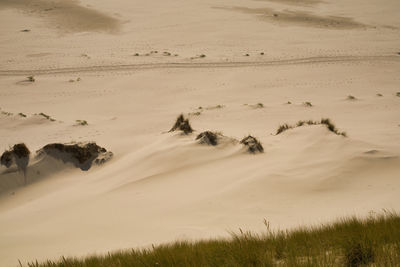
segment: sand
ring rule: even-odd
[[[267,219],[274,229],[285,229],[303,225],[314,225],[348,215],[366,216],[383,209],[400,210],[400,97],[396,96],[400,89],[400,22],[398,18],[400,4],[397,0],[251,1],[129,1],[125,0],[39,1],[0,1],[0,151],[5,150],[16,143],[24,141],[33,153],[48,143],[93,141],[114,153],[112,160],[85,172],[53,159],[39,160],[32,157],[27,172],[28,185],[24,186],[24,176],[14,168],[0,167],[0,266],[14,266],[34,260],[56,259],[62,256],[82,256],[118,249],[144,247],[174,240],[225,237],[240,228],[258,232],[266,230],[262,220]],[[340,131],[345,131],[349,137],[337,136],[320,125],[299,127],[275,136],[277,128],[284,123],[294,124],[299,120],[317,120],[330,117]],[[218,131],[228,138],[220,146],[209,146],[196,142],[196,135],[207,130]],[[195,132],[189,135],[168,132],[181,112],[188,117]],[[251,134],[261,141],[265,153],[249,154],[237,140]],[[88,126],[80,125],[75,120],[87,120]],[[49,114],[54,122],[36,114]],[[29,82],[26,77],[33,75],[36,82]],[[305,106],[303,102],[312,102],[312,107]]]

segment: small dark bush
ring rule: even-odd
[[[30,153],[29,149],[27,147],[24,143],[19,143],[21,144],[15,144],[13,147],[13,152],[16,156],[18,158],[24,158],[29,157]]]
[[[190,125],[189,120],[184,118],[183,114],[182,114],[180,115],[179,115],[173,127],[171,128],[169,132],[176,131],[176,130],[180,130],[184,132],[186,134],[192,133],[193,131],[193,130]]]
[[[217,134],[210,131],[206,131],[201,133],[196,137],[196,140],[199,140],[199,143],[204,144],[213,145],[211,146],[216,146],[218,143],[218,136]]]
[[[26,180],[26,172],[29,161],[30,152],[26,145],[23,143],[18,144],[14,145],[12,150],[15,157],[15,161],[17,166],[19,170],[23,171]],[[26,181],[25,179],[25,183],[26,185]]]
[[[96,143],[92,142],[91,143],[79,144],[65,144],[57,143],[49,144],[43,147],[39,152],[39,154],[45,154],[54,158],[62,160],[64,163],[69,162],[74,164],[74,166],[79,168],[82,170],[89,170],[93,162],[97,159],[99,155],[107,153],[106,149],[99,146]]]
[[[352,96],[353,95],[348,95],[347,99],[350,100],[356,100],[356,97]]]
[[[264,152],[263,146],[262,145],[256,138],[249,135],[241,140],[240,143],[248,147],[248,152],[253,153],[255,153],[260,152],[260,153]]]
[[[303,105],[307,107],[312,107],[313,106],[311,102],[304,102]]]
[[[5,150],[0,159],[1,166],[2,165],[3,165],[7,168],[8,168],[12,165],[13,161],[13,155],[11,151],[7,150]]]

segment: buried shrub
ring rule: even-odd
[[[84,171],[89,170],[93,162],[101,164],[108,160],[113,156],[112,152],[107,152],[106,149],[99,146],[93,142],[88,143],[66,144],[57,143],[49,144],[45,146],[39,151],[39,156],[44,154],[63,161],[65,163],[72,163],[75,167],[79,168]]]
[[[21,170],[25,173],[23,174],[26,175],[26,169],[29,163],[29,160],[30,152],[26,145],[23,143],[18,144],[14,145],[12,150],[15,157],[16,164],[19,170]]]
[[[218,144],[218,134],[210,131],[207,131],[200,133],[196,138],[197,141],[198,139],[200,144],[205,144],[215,146]]]
[[[8,168],[12,165],[13,161],[13,155],[11,151],[7,150],[5,150],[0,159],[1,166],[2,165],[3,165],[7,168]]]
[[[260,152],[260,153],[264,152],[263,146],[262,145],[256,138],[249,135],[241,140],[240,143],[247,147],[247,151],[251,153],[255,153]]]
[[[174,131],[179,130],[184,132],[184,134],[188,134],[193,132],[193,130],[190,125],[189,120],[184,118],[183,114],[182,114],[180,115],[179,115],[173,127],[171,128],[169,132],[173,132]]]
[[[10,168],[13,163],[15,163],[19,171],[22,171],[25,177],[25,185],[26,183],[26,173],[27,167],[29,163],[30,152],[26,145],[23,143],[18,143],[20,144],[15,144],[10,150],[6,150],[2,155],[0,160],[1,164],[5,166],[6,168]]]
[[[306,121],[302,120],[298,121],[295,126],[290,125],[286,124],[280,125],[278,129],[277,130],[276,135],[277,135],[289,129],[294,129],[292,128],[300,127],[306,125],[325,125],[329,131],[330,131],[338,135],[341,135],[345,137],[348,135],[344,132],[340,132],[336,127],[331,121],[331,120],[327,118],[323,118],[319,121],[315,121],[311,120]]]

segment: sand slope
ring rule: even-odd
[[[49,16],[43,11],[51,1],[40,0],[22,8],[23,1],[0,1],[0,150],[24,141],[33,152],[52,142],[95,141],[114,153],[114,158],[102,166],[93,166],[87,173],[53,160],[32,160],[28,170],[28,185],[24,186],[24,176],[14,168],[0,167],[0,266],[15,266],[28,260],[54,258],[64,255],[78,256],[117,249],[138,247],[185,238],[190,239],[229,236],[228,231],[241,228],[262,232],[264,219],[268,220],[273,228],[288,228],[303,224],[314,224],[353,214],[365,216],[371,211],[399,208],[400,174],[400,97],[395,95],[400,90],[399,21],[395,18],[400,10],[398,1],[305,1],[158,1],[53,1],[59,13]],[[299,120],[317,120],[329,117],[348,137],[337,136],[322,126],[304,126],[275,135],[278,126],[284,123],[294,124]],[[195,136],[205,130],[220,131],[231,139],[216,147],[197,144]],[[196,132],[188,136],[168,132],[180,112],[188,116]],[[265,154],[249,155],[237,141],[249,134],[256,136],[264,146]],[[77,28],[63,23],[62,10],[94,24],[85,28]],[[27,13],[27,8],[40,9],[40,15]],[[262,18],[270,13],[285,21],[273,21],[273,17]],[[87,120],[88,126],[77,125],[76,120]],[[28,75],[35,75],[35,83],[25,80]],[[108,26],[97,28],[97,18]],[[40,113],[48,114],[54,121],[44,118]],[[312,102],[312,107],[305,106],[303,102]]]

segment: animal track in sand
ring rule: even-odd
[[[400,57],[393,55],[368,55],[366,56],[330,56],[308,57],[288,59],[284,59],[261,61],[234,61],[226,62],[222,61],[216,62],[166,63],[154,63],[132,64],[99,65],[79,67],[55,68],[24,70],[0,70],[0,76],[36,75],[55,74],[61,74],[80,73],[84,72],[89,73],[105,72],[103,73],[143,70],[166,69],[213,68],[227,68],[250,67],[276,66],[310,64],[357,63],[365,63],[377,61],[391,61],[400,62]]]

